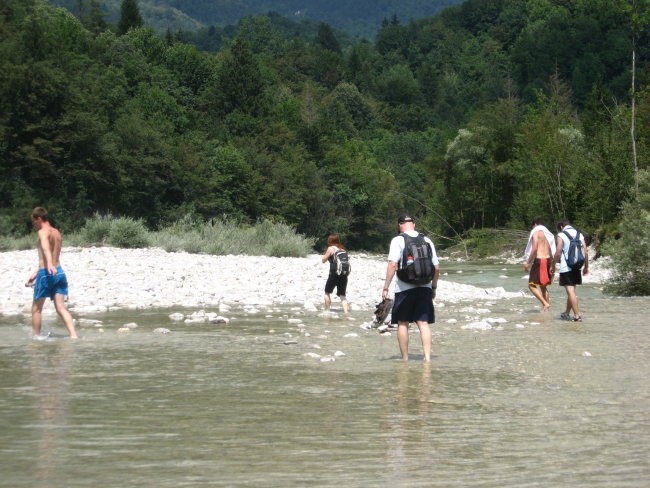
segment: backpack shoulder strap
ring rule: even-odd
[[[570,246],[570,242],[572,238],[568,232],[564,230],[563,229],[562,233],[565,234],[569,242],[569,245],[563,245],[562,249],[562,253],[564,256],[565,260],[568,259],[569,248]]]

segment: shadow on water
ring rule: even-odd
[[[563,302],[562,290],[553,289],[553,313],[541,314],[532,296],[513,299],[446,303],[437,307],[432,364],[423,364],[418,332],[411,333],[411,362],[399,362],[395,335],[385,335],[359,327],[372,319],[372,311],[355,311],[349,316],[325,316],[290,306],[270,307],[253,313],[233,309],[229,324],[187,324],[170,320],[170,312],[190,313],[195,310],[124,311],[86,317],[79,342],[54,338],[40,342],[30,342],[27,318],[3,318],[0,327],[2,374],[0,378],[0,420],[3,426],[2,485],[15,487],[96,485],[106,487],[258,486],[515,487],[526,486],[643,487],[650,476],[650,398],[647,359],[650,349],[647,299],[618,299],[603,296],[596,287],[586,286],[579,290],[586,321],[578,325],[556,319]],[[464,280],[517,290],[526,286],[520,267],[479,267],[447,266]],[[491,324],[489,330],[462,328],[476,322]],[[52,319],[45,325],[58,333],[63,328]],[[138,325],[129,331],[117,332],[130,322]],[[170,329],[168,334],[153,333],[158,328]]]

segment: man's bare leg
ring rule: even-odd
[[[418,328],[419,328],[424,356],[424,361],[429,362],[430,360],[432,344],[432,335],[430,327],[428,322],[424,321],[417,321]]]
[[[33,301],[31,313],[32,313],[32,336],[35,337],[39,336],[41,332],[42,322],[42,311],[45,300],[45,298],[38,299]]]
[[[346,296],[340,296],[343,311],[346,315],[348,312],[348,302]]]
[[[330,294],[326,293],[324,297],[324,304],[325,310],[327,313],[330,309],[331,305],[331,299]]]
[[[54,294],[54,300],[55,308],[58,314],[64,322],[65,325],[69,333],[71,339],[77,339],[78,337],[75,329],[74,324],[72,317],[66,307],[65,302],[65,297],[60,294]]]
[[[529,283],[529,288],[532,294],[539,300],[542,305],[543,312],[549,309],[550,305],[550,303],[545,299],[544,294],[542,290],[536,286],[530,285]]]
[[[548,304],[547,310],[550,309],[550,291],[548,287],[549,286],[542,286],[541,289],[542,290],[542,294],[544,298]]]
[[[398,326],[397,333],[398,343],[401,355],[404,361],[408,361],[408,355],[409,333],[409,322],[398,322]]]
[[[567,295],[566,313],[569,314],[572,309],[575,317],[580,317],[577,295],[576,294],[575,286],[565,286],[565,288]]]

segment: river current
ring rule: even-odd
[[[171,321],[169,313],[189,310],[131,310],[87,317],[102,323],[80,328],[81,340],[75,342],[55,337],[42,341],[29,340],[28,318],[0,317],[0,427],[0,487],[178,487],[219,486],[301,487],[646,487],[650,482],[650,324],[647,298],[611,298],[594,284],[578,288],[583,323],[559,321],[565,298],[563,289],[552,287],[552,313],[541,313],[533,297],[453,303],[437,306],[432,363],[423,363],[418,333],[411,332],[410,362],[399,361],[396,337],[360,327],[373,319],[369,310],[327,316],[288,305],[256,311],[232,310],[229,324],[187,324]],[[512,292],[526,287],[521,266],[444,263],[445,279],[482,286],[501,286]],[[64,329],[52,319],[44,328],[63,335]],[[116,332],[129,322],[138,324],[128,332]],[[168,334],[153,333],[157,328],[168,328]]]

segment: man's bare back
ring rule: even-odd
[[[542,259],[549,259],[552,257],[551,248],[549,243],[545,236],[544,232],[540,230],[533,235],[532,243],[532,247],[534,254],[535,258]]]
[[[56,273],[56,267],[60,265],[60,256],[62,244],[62,238],[60,232],[49,224],[49,222],[43,222],[38,231],[38,239],[37,246],[39,258],[39,268],[48,268],[51,272],[51,268],[54,268],[54,273]]]

